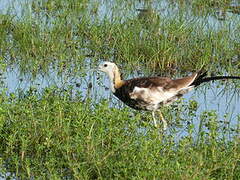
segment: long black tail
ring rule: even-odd
[[[199,71],[199,75],[194,81],[191,85],[196,86],[198,86],[203,83],[206,82],[217,80],[221,80],[232,79],[240,79],[240,76],[218,76],[210,77],[206,77],[207,73],[207,72],[202,73],[200,72]]]

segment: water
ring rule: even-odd
[[[39,75],[33,80],[31,80],[31,77],[24,76],[20,76],[20,71],[16,68],[8,69],[8,71],[2,76],[6,78],[3,80],[5,85],[9,93],[20,92],[26,92],[31,88],[35,88],[38,92],[42,92],[45,88],[53,86],[63,90],[71,87],[72,89],[71,93],[74,99],[76,94],[81,94],[82,100],[88,97],[92,98],[93,102],[98,103],[101,99],[105,99],[111,102],[110,106],[122,109],[121,108],[125,105],[112,95],[109,86],[109,82],[108,78],[105,74],[92,71],[88,73],[84,76],[77,76],[69,75],[67,72],[59,74],[51,68],[50,72],[46,75]],[[219,85],[218,81],[213,83],[207,83],[203,84],[199,87],[188,93],[183,97],[183,104],[188,105],[190,100],[195,100],[199,105],[199,106],[196,112],[196,117],[193,122],[196,126],[195,133],[197,133],[201,114],[206,111],[215,111],[218,115],[218,119],[224,123],[229,123],[229,128],[236,128],[240,112],[240,104],[239,91],[235,92],[233,87],[231,87],[231,82],[227,82],[223,85]],[[180,137],[187,135],[185,128],[180,129]],[[182,118],[185,119],[187,124],[188,117],[186,112],[182,112]],[[96,68],[94,67],[86,67],[90,69]],[[93,87],[88,88],[90,83]],[[174,103],[173,106],[178,104]]]
[[[21,16],[23,11],[23,6],[25,9],[28,5],[30,1],[26,0],[0,0],[0,13],[5,14],[9,13],[13,14],[17,16]],[[30,8],[29,6],[28,8]]]

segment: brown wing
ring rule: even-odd
[[[129,80],[126,81],[126,83],[130,85],[132,88],[130,89],[132,89],[137,86],[137,87],[142,88],[148,88],[152,89],[150,88],[160,87],[164,87],[166,86],[173,81],[169,78],[165,77],[143,77],[141,78],[136,78]]]
[[[193,75],[179,79],[173,80],[169,79],[171,78],[163,77],[159,77],[137,78],[124,81],[124,84],[120,87],[116,89],[115,96],[116,96],[122,101],[129,106],[135,109],[139,109],[148,110],[152,108],[151,106],[155,103],[156,104],[161,103],[166,104],[171,102],[175,100],[179,97],[181,96],[188,91],[187,89],[195,79],[197,77],[197,73],[193,74]],[[144,89],[142,93],[139,91],[137,95],[136,93],[136,99],[133,93],[135,87],[142,88],[147,88],[151,90],[149,91],[154,90],[152,92],[152,96],[147,93]],[[156,100],[160,102],[154,102],[153,101],[153,97],[154,101]],[[164,95],[164,91],[170,91],[165,93]],[[163,91],[159,90],[160,87]],[[173,93],[171,97],[171,94],[168,93]],[[144,96],[147,95],[147,97]]]
[[[135,87],[142,88],[150,88],[163,87],[167,85],[168,83],[172,81],[170,78],[160,77],[151,77],[147,78],[143,77],[144,78],[136,78],[128,80],[125,80],[123,85],[121,87],[117,88],[114,94],[116,96],[122,101],[129,106],[133,108],[138,110],[143,109],[141,110],[145,110],[149,109],[147,107],[149,104],[142,99],[138,99],[138,100],[132,98],[131,95]]]
[[[193,73],[192,75],[185,77],[177,79],[171,81],[165,86],[164,87],[165,90],[174,90],[178,91],[178,90],[186,88],[190,86],[195,80],[198,76],[198,73]]]
[[[169,78],[165,77],[150,77],[144,78],[146,77],[141,78],[137,78],[129,80],[126,81],[127,84],[131,85],[132,88],[131,89],[137,86],[137,87],[142,88],[153,88],[162,87],[164,91],[165,89],[166,91],[171,90],[175,90],[177,91],[181,89],[186,88],[191,85],[194,81],[199,75],[199,73],[193,73],[192,75],[185,77],[173,80]]]

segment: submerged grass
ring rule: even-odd
[[[16,99],[12,93],[12,97],[1,95],[1,111],[0,115],[1,123],[0,129],[1,133],[0,140],[1,145],[0,149],[1,159],[1,176],[13,178],[46,178],[103,179],[152,179],[156,178],[167,179],[240,179],[240,154],[239,137],[234,138],[227,140],[221,137],[217,129],[218,124],[215,114],[210,112],[203,114],[203,120],[205,124],[208,118],[209,132],[201,131],[198,141],[191,132],[192,124],[189,127],[187,135],[176,142],[174,136],[174,132],[170,135],[162,135],[159,130],[148,124],[143,123],[139,115],[132,117],[131,113],[126,109],[119,110],[114,108],[109,108],[109,104],[104,101],[96,105],[91,103],[91,100],[81,101],[72,99],[69,92],[63,93],[54,88],[47,88],[40,99],[36,93],[29,92],[25,98]]]
[[[210,69],[215,70],[220,66],[233,73],[240,73],[230,66],[239,66],[239,63],[234,60],[239,53],[239,29],[240,24],[235,21],[229,30],[230,23],[226,22],[217,28],[211,25],[211,20],[193,15],[190,17],[185,13],[180,10],[174,12],[170,15],[166,15],[160,11],[158,12],[148,5],[146,11],[151,13],[142,13],[145,9],[136,12],[134,8],[135,3],[125,3],[119,2],[105,3],[101,4],[95,0],[90,3],[77,1],[66,2],[61,0],[56,1],[33,1],[31,8],[25,12],[26,16],[16,18],[11,15],[1,15],[1,36],[2,40],[1,47],[1,57],[9,64],[10,62],[18,64],[23,72],[27,69],[36,74],[38,72],[43,70],[47,71],[50,64],[55,64],[61,72],[63,68],[72,66],[77,67],[79,63],[83,63],[87,57],[93,57],[92,62],[101,59],[112,60],[130,65],[135,65],[139,63],[144,63],[147,68],[173,71],[198,69],[205,65]],[[112,8],[109,12],[112,16],[101,10],[108,7]],[[119,16],[118,10],[125,6],[121,13],[125,12],[125,16]],[[216,19],[214,24],[219,24]]]

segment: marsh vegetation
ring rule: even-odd
[[[186,75],[203,67],[208,70],[209,75],[240,75],[240,2],[227,0],[211,1],[196,0],[186,1],[158,0],[154,1],[87,0],[58,0],[10,1],[0,0],[0,78],[1,82],[0,97],[0,174],[2,178],[17,179],[45,178],[52,179],[191,179],[240,179],[240,116],[239,81],[216,82],[202,86],[170,107],[163,108],[163,113],[171,125],[168,131],[164,134],[154,127],[149,114],[135,111],[123,105],[112,96],[108,88],[106,77],[93,71],[101,61],[113,61],[121,67],[125,78],[154,75],[169,76],[174,78]]]

